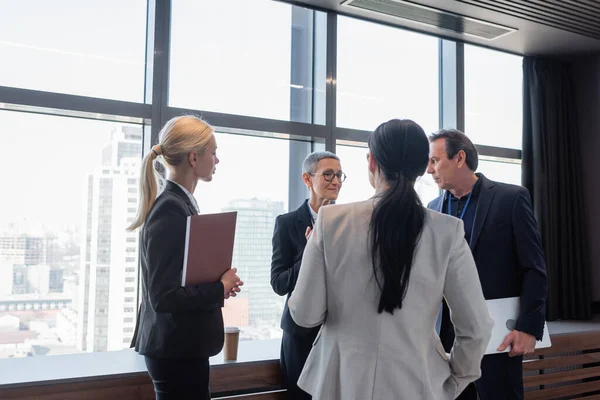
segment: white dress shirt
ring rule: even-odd
[[[311,216],[313,224],[314,225],[318,216],[318,213],[314,211],[310,205],[310,203],[307,203]]]

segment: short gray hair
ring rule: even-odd
[[[303,163],[302,170],[303,173],[314,173],[316,169],[319,162],[324,159],[334,159],[340,161],[339,157],[333,153],[328,151],[320,151],[318,152],[314,152],[308,155],[305,159]]]
[[[473,172],[477,170],[479,163],[478,152],[476,147],[465,133],[455,129],[442,129],[431,135],[429,139],[431,143],[437,140],[441,139],[445,140],[445,150],[448,159],[453,159],[461,149],[465,152],[467,167]]]

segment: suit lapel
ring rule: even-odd
[[[299,236],[300,241],[306,245],[306,235],[305,237],[307,227],[312,227],[312,219],[309,212],[307,203],[309,201],[305,201],[300,208],[297,209],[296,229]]]
[[[469,244],[473,252],[475,248],[483,227],[489,210],[494,197],[495,196],[494,183],[490,181],[482,175],[480,175],[480,179],[482,179],[477,205],[470,242]]]
[[[188,202],[187,204],[189,212],[190,212],[190,215],[194,215],[198,214],[195,208],[191,203],[192,202]]]
[[[190,214],[188,215],[193,215],[197,214],[197,210],[196,212],[194,205],[191,202],[187,194],[177,185],[172,182],[167,180],[166,185],[164,190],[172,192],[177,195],[180,199],[186,203],[187,207],[188,210]]]

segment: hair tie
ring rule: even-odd
[[[160,145],[156,144],[158,145],[154,145],[151,150],[157,157],[162,154],[162,150]]]

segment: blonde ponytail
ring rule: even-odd
[[[158,182],[161,178],[155,168],[155,162],[162,154],[162,164],[174,166],[179,165],[191,151],[202,152],[213,139],[213,128],[200,118],[193,116],[179,116],[168,121],[159,133],[159,144],[155,145],[145,157],[142,164],[139,189],[140,195],[138,210],[136,217],[127,230],[132,231],[141,227],[154,204],[158,194]]]
[[[145,157],[142,164],[139,188],[139,205],[136,217],[132,223],[127,229],[128,231],[132,231],[142,226],[144,223],[146,217],[153,205],[156,199],[158,190],[158,177],[154,165],[157,155],[153,148]]]

